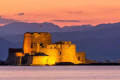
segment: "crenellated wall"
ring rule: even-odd
[[[47,45],[51,44],[52,43],[51,38],[51,37],[50,33],[41,33],[43,32],[39,33],[33,32],[35,33],[25,33],[24,38],[23,49],[24,53],[27,53],[36,52],[37,48],[37,46],[38,42],[40,46],[45,47]]]
[[[23,51],[22,49],[18,49],[10,48],[9,50],[9,54],[7,59],[6,62],[8,64],[15,65],[19,65],[21,62],[20,58],[21,60],[21,56],[22,58],[24,56]]]
[[[71,44],[71,41],[61,41],[54,44],[52,44],[51,36],[50,33],[46,33],[42,32],[38,33],[36,32],[32,32],[34,33],[25,33],[24,36],[23,51],[22,50],[20,51],[17,49],[13,50],[15,49],[10,49],[8,59],[7,61],[11,63],[12,64],[21,65],[19,64],[30,65],[55,65],[57,63],[66,62],[70,62],[76,64],[82,63],[86,63],[85,54],[84,52],[76,52],[76,46],[75,44]]]
[[[81,63],[80,62],[77,58],[76,53],[76,45],[69,43],[69,45],[66,41],[65,44],[54,44],[48,45],[44,48],[43,48],[39,46],[37,46],[37,53],[43,53],[49,56],[48,61],[50,64],[51,62],[55,64],[55,63],[62,62],[71,62],[75,64]]]
[[[48,45],[45,47],[44,48],[40,46],[38,47],[37,48],[37,53],[43,53],[49,56],[48,58],[48,62],[47,60],[48,64],[52,65],[50,64],[57,64],[55,63],[59,62],[60,56],[59,49],[58,49],[56,44],[50,44],[52,45]]]
[[[43,66],[48,64],[48,57],[50,56],[29,56],[28,60],[28,64],[31,65],[42,65]],[[32,59],[32,60],[31,61],[31,59]]]
[[[77,59],[82,63],[86,63],[86,61],[85,52],[76,52]]]
[[[75,64],[78,64],[80,62],[77,60],[76,53],[76,45],[73,44],[69,45],[68,45],[64,44],[66,45],[61,45],[61,52],[60,50],[61,58],[61,62],[71,62]]]
[[[31,39],[32,34],[30,33],[26,33],[25,32],[24,37],[23,50],[24,53],[31,53],[32,49],[31,48],[31,41],[32,37]]]

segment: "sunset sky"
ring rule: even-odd
[[[78,25],[89,24],[96,25],[102,23],[111,23],[120,22],[120,0],[0,0],[0,25],[6,24],[18,21],[29,22],[36,22],[40,23],[45,22],[49,22],[53,23],[62,27],[68,25],[66,26],[74,25]]]

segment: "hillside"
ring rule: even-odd
[[[5,39],[1,38],[0,39],[0,46],[1,44],[0,51],[0,60],[5,60],[7,57],[8,53],[8,49],[11,48],[18,48],[18,45],[20,44],[16,44],[9,41]]]

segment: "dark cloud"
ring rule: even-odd
[[[60,22],[82,22],[79,20],[53,20],[51,21]]]
[[[25,13],[19,13],[16,15],[21,16],[25,15]]]
[[[0,18],[0,24],[5,24],[9,23],[18,22],[18,20],[11,19],[3,18],[1,15]]]

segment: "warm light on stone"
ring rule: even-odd
[[[25,33],[24,37],[23,50],[22,52],[16,50],[15,52],[14,49],[12,53],[10,52],[7,60],[11,60],[11,58],[13,58],[14,64],[18,65],[22,64],[20,65],[55,65],[57,63],[61,63],[61,62],[65,63],[68,62],[76,64],[85,63],[86,63],[85,54],[84,52],[76,52],[76,46],[75,44],[71,44],[71,41],[64,41],[58,42],[54,44],[52,44],[51,37],[50,33],[39,33],[33,32],[35,33]],[[12,65],[12,61],[8,61],[10,65],[11,63]]]

